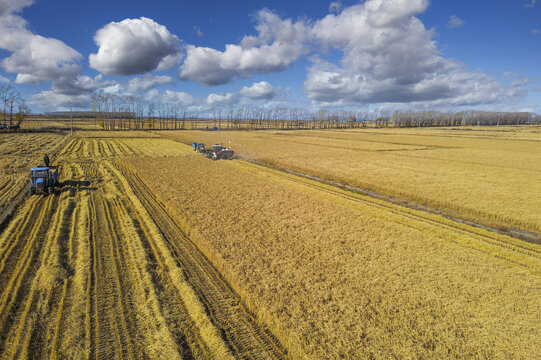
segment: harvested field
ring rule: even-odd
[[[280,338],[295,358],[457,358],[510,359],[531,358],[541,346],[541,297],[541,246],[448,220],[443,217],[405,208],[242,161],[212,161],[192,155],[150,160],[139,158],[126,161],[164,204],[167,210],[236,288],[250,306]]]
[[[142,359],[241,358],[285,358],[286,351],[267,329],[258,322],[208,260],[168,216],[142,182],[113,159],[137,157],[142,154],[160,156],[190,154],[188,148],[168,140],[141,141],[120,139],[73,139],[59,152],[58,161],[62,169],[60,180],[63,184],[54,196],[32,196],[25,200],[0,235],[0,358]]]
[[[529,359],[541,346],[541,277],[541,245],[450,220],[443,216],[406,207],[246,161],[211,161],[184,144],[147,132],[122,132],[80,131],[72,139],[53,134],[7,134],[0,146],[4,175],[0,187],[26,186],[28,168],[41,161],[44,152],[57,152],[61,185],[54,196],[27,196],[2,228],[0,237],[0,359],[31,358],[225,359],[340,358],[432,358]],[[329,153],[364,153],[363,162],[374,154],[384,156],[381,173],[394,166],[412,177],[415,160],[420,184],[436,174],[439,166],[451,166],[448,150],[471,151],[470,162],[486,162],[490,154],[500,154],[504,166],[512,166],[529,181],[536,178],[521,169],[535,161],[535,132],[507,133],[500,130],[468,137],[436,128],[432,137],[420,130],[395,133],[390,130],[374,133],[327,131],[310,138],[307,132],[229,133],[250,144],[237,146],[243,153],[279,143],[286,151],[298,151],[307,170],[319,168],[335,177],[330,159],[309,162],[307,150],[330,147]],[[282,165],[297,164],[293,154],[284,154]],[[188,136],[191,132],[163,132],[168,137]],[[439,158],[431,164],[421,156],[426,153]],[[404,168],[399,167],[398,160],[385,154],[402,156]],[[510,218],[531,205],[514,208]],[[271,146],[267,153],[277,157],[280,151]],[[526,162],[512,162],[519,152]],[[218,136],[207,132],[189,136]],[[491,163],[477,169],[498,167]]]
[[[227,144],[231,140],[234,150],[242,157],[253,159],[276,167],[289,169],[430,206],[439,209],[447,214],[502,229],[513,228],[541,234],[541,199],[538,195],[541,181],[541,127],[537,126],[522,127],[476,128],[459,129],[451,128],[330,130],[326,131],[268,131],[246,132],[170,131],[157,132],[161,135],[187,143],[198,141],[210,144],[220,142]]]
[[[58,129],[69,130],[69,124],[63,123],[58,121],[50,120],[25,120],[20,124],[21,129],[26,130],[33,130],[54,129]]]
[[[119,157],[130,156],[172,156],[184,154],[189,150],[185,147],[180,145],[170,140],[165,140],[154,136],[146,137],[133,137],[128,135],[124,137],[117,136],[109,138],[97,137],[92,136],[87,138],[76,138],[72,139],[59,155],[72,160],[79,159],[100,159],[107,158],[111,159]]]
[[[56,134],[46,133],[24,134],[26,133],[10,133],[8,134],[0,134],[0,221],[1,223],[4,211],[11,206],[17,196],[24,190],[28,180],[29,168],[41,165],[44,154],[53,155],[66,140],[64,136]]]

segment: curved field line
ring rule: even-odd
[[[2,274],[7,260],[11,253],[17,245],[22,246],[20,239],[23,235],[22,229],[27,227],[31,220],[37,218],[36,213],[40,211],[42,203],[37,197],[30,199],[29,204],[26,209],[20,210],[30,214],[28,217],[22,218],[20,217],[10,223],[10,226],[5,231],[0,241],[0,274]],[[15,237],[11,237],[12,234],[15,234]]]
[[[383,210],[396,216],[391,220],[406,226],[434,234],[434,231],[440,231],[438,237],[505,260],[527,268],[535,273],[541,273],[541,249],[537,246],[503,235],[450,220],[440,216],[396,205],[364,195],[347,191],[309,179],[289,174],[252,163],[237,160],[232,166],[254,173],[264,174],[264,176],[270,176],[342,198],[351,202]],[[403,221],[408,218],[413,221]]]
[[[187,278],[194,289],[198,297],[205,305],[213,321],[221,330],[235,354],[240,357],[281,359],[288,357],[287,352],[273,335],[254,317],[231,287],[223,278],[212,264],[191,240],[186,236],[144,183],[135,173],[124,166],[118,165],[124,176],[157,225],[167,241],[169,247],[177,262],[188,275]]]
[[[183,321],[176,324],[184,328],[185,335],[193,338],[194,343],[191,347],[193,352],[198,353],[204,358],[215,358],[219,353],[221,358],[228,358],[227,350],[216,341],[216,335],[210,335],[213,332],[212,325],[204,321],[205,315],[200,312],[192,299],[187,298],[187,291],[178,291],[173,293],[174,298],[169,300],[175,303],[175,308],[183,314]],[[148,228],[151,225],[148,220],[144,220],[134,204],[132,213],[139,224],[144,235],[140,238],[147,242],[153,258],[157,263],[161,276],[168,280],[162,285],[165,288],[173,287],[178,289],[180,284],[184,282],[183,276],[174,280],[171,275],[179,270],[172,263],[170,259],[168,262],[168,255],[161,251],[156,243],[157,239],[156,232],[152,233]],[[111,165],[107,163],[107,166],[121,184],[125,182],[123,176]],[[120,186],[120,189],[127,198],[129,198],[125,186]],[[200,315],[194,317],[197,312]],[[186,321],[186,325],[182,324]]]
[[[8,316],[17,300],[18,296],[17,296],[30,265],[38,249],[36,243],[38,234],[42,228],[43,222],[45,215],[50,213],[54,197],[48,197],[44,203],[45,211],[41,211],[37,220],[30,225],[31,227],[25,246],[21,251],[21,255],[16,263],[13,267],[13,270],[8,282],[3,288],[2,295],[0,298],[0,332],[1,334],[4,330]],[[27,232],[26,227],[24,227],[22,232]]]
[[[133,354],[131,350],[133,346],[127,326],[125,310],[123,305],[125,296],[123,292],[124,287],[120,278],[120,258],[121,256],[118,250],[118,244],[120,240],[114,228],[112,213],[107,203],[103,201],[104,217],[106,223],[107,231],[109,235],[108,237],[110,242],[109,246],[111,259],[116,287],[116,298],[118,310],[117,314],[119,315],[123,336],[120,342],[123,352],[127,351],[129,359],[133,359]]]
[[[61,207],[54,215],[52,222],[51,227],[45,237],[43,246],[40,252],[32,253],[27,259],[41,257],[40,264],[30,276],[34,276],[29,286],[30,290],[24,299],[20,299],[12,311],[12,303],[5,311],[13,316],[17,313],[17,307],[25,303],[22,313],[16,316],[17,320],[9,331],[6,342],[13,345],[9,346],[10,352],[7,357],[12,358],[20,354],[19,356],[25,357],[29,350],[30,341],[34,333],[34,329],[39,318],[38,315],[43,312],[46,308],[50,298],[52,290],[51,288],[42,289],[42,281],[47,279],[43,277],[46,272],[48,267],[54,266],[55,258],[54,248],[56,239],[55,234],[64,213],[65,207]],[[32,261],[28,261],[25,266],[20,272],[19,281],[24,278],[27,271]],[[16,287],[12,299],[17,299],[20,291],[21,287]],[[48,211],[41,214],[48,215],[53,211],[51,207],[47,207]],[[31,237],[37,239],[37,232],[33,231]],[[2,328],[3,333],[8,329]],[[54,201],[50,200],[49,205]],[[33,244],[33,249],[37,246]],[[15,274],[19,275],[17,271]],[[25,294],[20,293],[21,296]]]

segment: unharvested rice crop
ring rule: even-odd
[[[257,314],[279,337],[295,358],[429,358],[530,359],[541,349],[541,246],[452,221],[440,216],[402,207],[242,161],[212,161],[192,153],[191,155],[149,160],[144,158],[126,160],[188,234],[217,266]],[[264,134],[247,134],[254,137],[262,136],[264,144],[276,144]],[[356,145],[356,141],[340,140],[341,144]],[[307,138],[302,146],[314,147]],[[302,135],[295,135],[292,139],[303,140]]]
[[[437,208],[453,216],[499,228],[515,228],[541,234],[541,126],[525,127],[474,128],[460,129],[451,128],[409,129],[371,129],[312,131],[268,131],[244,132],[175,131],[158,132],[164,136],[188,143],[193,141],[228,144],[231,140],[234,151],[242,157],[254,159],[281,168],[286,168],[361,188],[405,199]]]

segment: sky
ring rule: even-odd
[[[467,109],[541,112],[541,0],[404,0],[324,1],[313,0],[235,1],[201,0],[197,1],[159,0],[74,1],[70,0],[0,0],[0,81],[7,81],[23,95],[33,112],[39,113],[73,108],[79,110],[91,109],[93,93],[140,96],[150,102],[181,106],[203,113],[234,106],[299,107],[314,111],[318,109],[367,111],[381,109],[461,111]]]

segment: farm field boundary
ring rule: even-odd
[[[401,203],[397,204],[390,201],[385,197],[381,199],[377,198],[371,194],[364,194],[348,188],[339,188],[334,183],[330,185],[298,174],[293,174],[254,163],[245,161],[236,161],[231,165],[254,174],[261,174],[261,176],[272,177],[306,188],[312,189],[316,192],[321,192],[334,197],[338,197],[358,205],[385,210],[390,215],[385,219],[413,228],[434,234],[439,237],[466,247],[491,255],[527,269],[534,274],[541,275],[541,247],[536,243],[529,243],[517,238],[496,232],[476,224],[470,224],[427,211],[425,209],[419,210]]]
[[[494,223],[486,222],[478,218],[449,209],[445,209],[428,205],[412,200],[354,186],[345,184],[335,180],[323,178],[318,176],[280,166],[270,161],[259,160],[241,155],[236,155],[237,158],[243,161],[278,171],[304,178],[341,189],[361,194],[396,205],[415,210],[421,210],[430,214],[442,216],[448,220],[458,223],[467,225],[515,238],[529,243],[541,245],[541,234],[507,226],[503,226],[496,228]],[[153,132],[161,137],[187,145],[191,144],[167,134]]]
[[[235,354],[242,358],[266,358],[279,359],[288,357],[287,352],[273,334],[263,325],[259,322],[242,301],[240,297],[226,281],[212,263],[199,249],[180,228],[165,208],[134,171],[130,170],[127,166],[119,166],[131,187],[167,240],[170,251],[175,256],[177,263],[185,273],[187,280],[203,303],[207,312],[211,316],[213,324],[219,328],[222,335]]]
[[[433,207],[402,198],[400,198],[345,184],[332,180],[285,168],[279,167],[269,162],[259,161],[252,159],[241,157],[242,161],[285,173],[335,187],[344,190],[367,196],[396,205],[405,207],[411,209],[423,211],[434,215],[438,215],[455,222],[482,229],[522,240],[534,244],[541,245],[541,235],[533,232],[528,232],[523,230],[511,228],[503,230],[493,228],[487,225],[460,217],[460,214],[453,213],[442,209]]]

